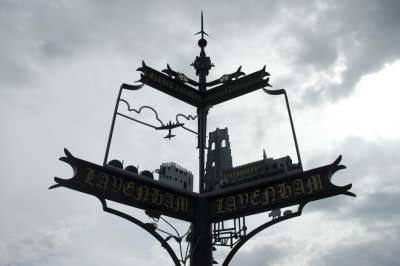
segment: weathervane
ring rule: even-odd
[[[301,159],[286,90],[270,90],[269,75],[265,66],[260,70],[247,75],[243,72],[241,66],[233,73],[224,75],[208,83],[206,78],[214,64],[205,52],[207,42],[204,37],[209,35],[204,31],[203,16],[201,11],[201,30],[196,35],[201,34],[201,38],[198,42],[200,53],[191,65],[195,68],[198,81],[193,80],[184,74],[173,70],[170,66],[160,72],[143,63],[137,70],[141,72],[139,81],[140,85],[122,84],[118,94],[105,153],[103,164],[100,165],[74,157],[66,148],[60,160],[70,165],[74,170],[74,175],[71,179],[54,178],[55,184],[49,188],[65,187],[95,196],[100,200],[104,211],[121,217],[139,226],[153,236],[166,250],[176,265],[185,265],[190,260],[190,266],[209,266],[216,262],[212,256],[216,246],[223,246],[231,248],[222,265],[228,265],[235,254],[250,238],[272,225],[301,215],[305,205],[310,202],[342,194],[350,196],[356,195],[349,191],[352,185],[338,186],[331,183],[332,176],[337,171],[347,167],[340,165],[341,155],[331,164],[304,171]],[[298,162],[293,164],[291,157],[271,158],[264,151],[262,159],[233,167],[228,128],[219,128],[209,133],[208,143],[206,147],[207,117],[210,108],[259,89],[270,95],[284,95],[292,131]],[[137,167],[130,165],[124,168],[122,162],[118,160],[107,161],[117,115],[157,130],[168,130],[168,134],[163,137],[169,140],[175,136],[172,131],[181,128],[195,134],[198,139],[199,161],[199,193],[193,192],[193,176],[192,172],[173,162],[163,162],[155,172],[159,174],[158,180],[154,178],[153,172],[146,170],[139,172]],[[177,114],[174,121],[162,122],[155,108],[145,105],[138,108],[132,108],[127,100],[121,98],[123,91],[136,93],[145,85],[171,96],[196,108],[196,115]],[[108,207],[107,200],[143,209],[153,222],[144,222],[130,215]],[[157,122],[153,124],[120,112],[120,103],[124,103],[129,111],[140,115],[143,110],[151,110]],[[270,220],[251,230],[245,224],[245,217],[251,215],[269,212]],[[179,234],[175,227],[161,216],[171,217],[190,223],[190,229],[184,234]],[[188,128],[179,119],[197,120],[197,130]],[[180,259],[171,247],[168,241],[176,241],[179,245]],[[168,232],[157,227],[161,221],[174,231]],[[183,253],[184,239],[188,243]],[[226,221],[231,221],[234,226],[228,226]],[[205,157],[207,150],[207,162]]]

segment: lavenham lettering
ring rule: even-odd
[[[301,179],[297,179],[293,182],[294,192],[295,190],[295,195],[298,196],[305,194],[305,191],[303,181]]]
[[[139,201],[142,200],[145,202],[149,200],[147,199],[149,192],[149,188],[146,186],[140,186],[137,193],[137,197],[135,199]]]
[[[224,199],[218,199],[216,200],[217,204],[217,213],[219,214],[224,213],[223,206],[224,208]]]
[[[228,212],[235,211],[236,209],[236,203],[235,196],[231,196],[227,198],[227,210]]]
[[[248,194],[246,193],[242,193],[244,194],[238,194],[239,202],[242,209],[246,207],[248,203]]]
[[[213,202],[216,214],[225,214],[234,212],[238,210],[247,208],[248,209],[259,206],[267,206],[274,203],[278,203],[297,198],[297,197],[306,196],[323,190],[323,188],[320,175],[316,174],[308,177],[298,178],[293,181],[280,183],[263,189],[256,189],[256,190],[229,196],[217,199]]]
[[[178,196],[176,203],[176,207],[175,211],[180,212],[186,212],[187,214],[188,210],[187,207],[188,203],[188,199],[180,196],[179,198]]]
[[[118,178],[118,179],[114,176],[112,176],[113,184],[113,186],[111,190],[112,192],[116,192],[120,191],[121,188],[123,183],[122,180],[122,178]]]
[[[89,184],[92,186],[93,186],[93,183],[92,182],[95,170],[93,169],[88,168],[87,171],[88,169],[88,174],[86,176],[84,183]]]
[[[311,194],[314,191],[322,190],[323,189],[320,178],[320,175],[314,175],[316,176],[312,176],[308,179],[307,184],[306,186],[308,190],[307,194]]]
[[[167,209],[176,212],[181,212],[188,213],[188,198],[165,192],[160,189],[152,188],[146,185],[136,184],[135,182],[127,180],[123,178],[110,175],[104,172],[99,172],[91,168],[86,168],[86,175],[82,177],[82,183],[90,187],[105,192],[113,193],[116,196],[127,198],[137,203],[146,203],[155,206],[161,206]]]
[[[251,194],[250,199],[250,201],[251,205],[255,206],[260,204],[261,203],[259,199],[260,197],[260,190],[256,190]]]
[[[290,198],[291,194],[291,190],[290,186],[286,185],[286,183],[282,183],[277,186],[279,190],[280,197],[281,199],[285,199]]]
[[[128,197],[132,197],[133,196],[133,192],[134,182],[130,181],[131,182],[127,182],[124,187],[123,190],[124,195]]]
[[[108,178],[109,178],[107,174],[103,173],[100,173],[99,178],[100,176],[100,180],[97,184],[96,187],[106,190],[107,190]]]
[[[164,207],[171,209],[173,208],[173,195],[170,193],[165,193],[164,196]]]
[[[158,206],[162,204],[163,198],[161,194],[159,189],[153,189],[152,194],[152,203]]]
[[[271,203],[269,202],[275,202],[276,198],[275,197],[275,189],[273,187],[269,186],[266,190],[265,188],[264,195],[264,200],[262,204],[263,205],[267,205]]]

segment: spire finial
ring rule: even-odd
[[[204,49],[207,45],[207,41],[208,40],[204,39],[204,35],[210,36],[204,31],[203,17],[203,13],[201,10],[201,31],[195,34],[196,35],[200,34],[201,32],[201,38],[198,42],[198,45],[201,49],[200,54],[201,55],[196,57],[195,61],[191,64],[196,70],[196,75],[202,76],[201,75],[202,72],[204,75],[203,79],[205,80],[205,76],[208,75],[208,72],[210,68],[214,66],[211,62],[210,58],[206,56],[205,50]]]
[[[208,36],[210,36],[204,31],[203,16],[203,11],[201,11],[201,31],[200,31],[194,35],[197,35],[201,33],[201,39],[204,39],[204,34]]]

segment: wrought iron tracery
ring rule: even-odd
[[[230,84],[241,77],[246,75],[242,70],[242,65],[234,72],[229,74],[225,74],[219,78],[207,83],[205,78],[210,70],[214,65],[206,54],[204,49],[208,42],[204,39],[204,35],[209,35],[204,32],[203,23],[203,14],[201,14],[201,31],[196,34],[201,34],[201,38],[198,43],[201,50],[200,54],[191,65],[196,69],[196,74],[200,77],[198,82],[188,78],[185,74],[175,71],[167,63],[167,68],[161,71],[178,82],[189,84],[193,86],[198,86],[200,92],[205,92],[207,87],[215,88],[219,84]],[[271,225],[287,219],[301,215],[301,209],[299,207],[299,211],[289,216],[279,217],[268,222],[254,230],[249,234],[247,234],[247,228],[245,224],[245,217],[233,219],[234,226],[231,228],[226,228],[223,221],[213,224],[213,233],[212,237],[214,245],[228,246],[232,249],[227,258],[227,263],[242,245],[256,233],[260,231],[260,228],[265,228]],[[204,160],[205,139],[206,118],[209,107],[198,108],[196,116],[180,114],[175,115],[176,123],[186,130],[197,135],[199,143],[198,146],[200,153],[200,184],[202,181],[202,177],[204,170],[202,159]],[[157,126],[155,126],[117,112],[119,101],[123,102],[128,106],[128,111],[132,111],[140,114],[143,109],[148,109],[153,111],[158,122],[162,126],[167,125],[159,119],[159,115],[155,109],[149,106],[143,106],[138,109],[133,109],[126,100],[120,99],[122,89],[128,86],[121,86],[120,92],[118,96],[113,122],[114,126],[116,114],[147,126],[157,129]],[[285,90],[270,90],[263,88],[264,92],[271,95],[277,95],[284,94],[293,134],[299,164],[302,165],[293,123],[292,119],[287,95]],[[175,230],[177,237],[173,235],[161,230],[156,227],[157,230],[168,235],[166,239],[168,240],[172,238],[176,240],[180,245],[181,260],[186,262],[187,256],[183,260],[181,244],[181,238],[173,226],[161,217],[165,222]],[[179,119],[181,117],[187,120],[193,120],[198,119],[198,131],[187,128]],[[265,65],[263,69],[249,76],[260,75],[262,77],[271,75],[265,71]],[[143,60],[142,66],[136,70],[146,73],[148,68]],[[109,147],[107,145],[107,151],[104,163],[106,163]],[[144,85],[139,85],[140,87],[132,86],[131,89],[138,89]],[[269,77],[267,77],[265,85],[268,86]],[[110,134],[110,140],[112,135],[113,125]],[[203,191],[200,186],[200,193]]]
[[[99,198],[100,201],[102,205],[104,211],[118,216],[127,220],[137,225],[149,233],[160,242],[162,247],[166,249],[169,254],[174,262],[176,266],[181,266],[180,261],[169,244],[168,244],[166,239],[165,239],[159,234],[155,231],[155,227],[150,223],[144,223],[137,219],[127,214],[114,209],[108,207],[105,199],[101,198]]]
[[[114,111],[104,159],[103,167],[77,158],[65,149],[66,157],[59,158],[73,167],[75,176],[68,180],[55,177],[56,184],[49,189],[63,186],[96,196],[100,201],[104,211],[121,217],[139,226],[156,238],[167,251],[176,265],[186,265],[189,258],[192,266],[205,266],[213,262],[212,253],[212,245],[229,246],[231,250],[223,263],[226,266],[241,247],[256,234],[272,225],[301,215],[303,208],[308,202],[341,194],[355,196],[350,190],[351,184],[341,187],[333,185],[330,181],[333,174],[346,166],[340,165],[341,156],[332,164],[303,172],[302,164],[286,90],[268,90],[270,74],[265,71],[265,66],[260,70],[247,75],[241,70],[241,66],[233,73],[224,75],[213,81],[207,82],[206,78],[210,70],[214,65],[204,51],[207,44],[203,24],[203,13],[201,13],[201,31],[196,34],[201,34],[201,38],[198,42],[200,53],[192,64],[199,78],[198,82],[188,78],[185,74],[172,70],[169,64],[161,73],[147,66],[143,61],[138,70],[142,72],[140,85],[122,84],[119,90]],[[210,107],[262,88],[265,93],[272,95],[284,94],[299,163],[301,167],[300,172],[272,176],[262,175],[257,171],[257,177],[263,179],[229,188],[220,189],[224,191],[205,191],[205,160],[207,117]],[[172,138],[171,130],[180,127],[196,135],[198,140],[199,158],[199,193],[195,193],[176,189],[152,179],[152,174],[148,175],[136,172],[119,167],[107,165],[108,157],[117,115],[157,130],[169,130],[169,134],[164,138]],[[142,106],[137,109],[132,108],[127,100],[121,98],[123,89],[132,91],[141,89],[146,84],[197,108],[197,116],[180,114],[175,115],[176,122],[163,123],[155,109],[147,105]],[[280,186],[291,188],[287,183],[298,181],[305,187],[305,181],[311,187],[319,188],[301,194],[296,193],[269,199],[268,189]],[[127,214],[107,206],[106,199],[143,209],[153,222],[145,223]],[[154,125],[135,118],[118,111],[120,102],[125,103],[128,111],[140,115],[143,110],[151,110],[160,125]],[[270,211],[271,219],[249,232],[244,219],[249,215]],[[170,222],[160,216],[161,214],[189,222],[191,226],[182,236]],[[247,195],[253,203],[247,203],[236,209],[235,199],[242,194]],[[181,123],[180,118],[190,121],[197,120],[198,130],[193,130]],[[297,212],[286,212],[281,216],[280,208],[292,207],[299,204]],[[179,246],[180,260],[169,243],[170,240],[175,240]],[[159,221],[164,222],[173,232],[159,228]],[[224,222],[233,218],[234,227],[225,227]],[[232,205],[224,206],[224,199],[230,200]],[[182,245],[184,238],[187,243],[186,250]],[[170,196],[169,201],[165,201],[166,195]],[[148,191],[144,197],[142,189]],[[113,185],[107,183],[113,179]],[[264,197],[260,192],[264,188]],[[262,196],[265,202],[261,203]]]
[[[283,216],[281,216],[275,219],[274,218],[259,226],[253,230],[249,233],[242,237],[240,239],[227,255],[222,265],[224,266],[228,266],[231,261],[233,257],[242,246],[249,240],[254,236],[265,229],[273,225],[286,220],[296,217],[300,216],[304,207],[307,203],[308,202],[305,202],[300,204],[297,211]]]

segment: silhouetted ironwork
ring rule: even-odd
[[[338,195],[356,196],[350,190],[352,184],[337,186],[330,182],[334,173],[347,167],[340,165],[341,155],[331,164],[305,171],[303,168],[286,90],[269,90],[269,75],[265,66],[260,70],[247,75],[243,72],[241,65],[234,73],[226,74],[215,80],[207,83],[207,76],[214,65],[206,54],[205,49],[207,42],[204,37],[209,35],[204,31],[203,14],[201,12],[201,31],[196,34],[202,34],[198,44],[201,52],[192,63],[198,77],[198,82],[188,78],[185,74],[175,71],[167,63],[167,68],[160,72],[144,64],[136,70],[141,71],[139,85],[122,84],[119,90],[112,119],[104,160],[102,166],[74,157],[68,150],[64,149],[65,156],[59,159],[71,166],[74,172],[71,179],[54,178],[55,183],[49,189],[64,187],[95,196],[100,200],[104,211],[121,217],[141,227],[157,239],[170,255],[175,265],[186,264],[190,258],[190,266],[208,266],[217,263],[212,256],[213,246],[229,246],[231,250],[222,265],[228,265],[235,254],[253,236],[272,225],[301,215],[304,206],[309,202]],[[224,161],[225,167],[221,167],[221,158],[216,159],[220,165],[208,165],[207,171],[215,171],[206,178],[205,155],[206,145],[207,115],[211,107],[262,88],[265,93],[272,95],[284,94],[299,164],[292,164],[290,157],[277,159],[267,158],[265,151],[263,160],[235,167],[232,166],[231,158]],[[172,139],[172,129],[181,128],[197,135],[199,154],[199,194],[173,185],[155,180],[152,172],[146,170],[139,172],[138,167],[131,165],[123,168],[123,162],[114,159],[107,163],[117,115],[157,130],[169,130],[165,138]],[[134,91],[141,89],[145,84],[151,87],[195,107],[198,115],[177,114],[174,121],[163,122],[154,108],[146,105],[136,109],[131,107],[127,100],[121,99],[123,90]],[[131,216],[107,206],[106,199],[144,210],[153,222],[145,223]],[[269,212],[271,219],[248,233],[244,217],[254,214]],[[130,116],[118,111],[121,102],[125,103],[128,112],[140,114],[142,110],[149,110],[154,113],[156,125]],[[183,236],[162,215],[192,223],[189,229]],[[188,121],[197,119],[197,131],[186,127],[180,117]],[[168,242],[171,238],[179,244],[180,260],[174,252]],[[158,221],[164,221],[173,232],[158,228]],[[299,206],[297,211],[281,210],[295,205]],[[183,239],[188,242],[185,252],[182,246]],[[176,171],[182,170],[183,176],[186,172],[174,164]],[[224,222],[231,219],[233,227]]]

